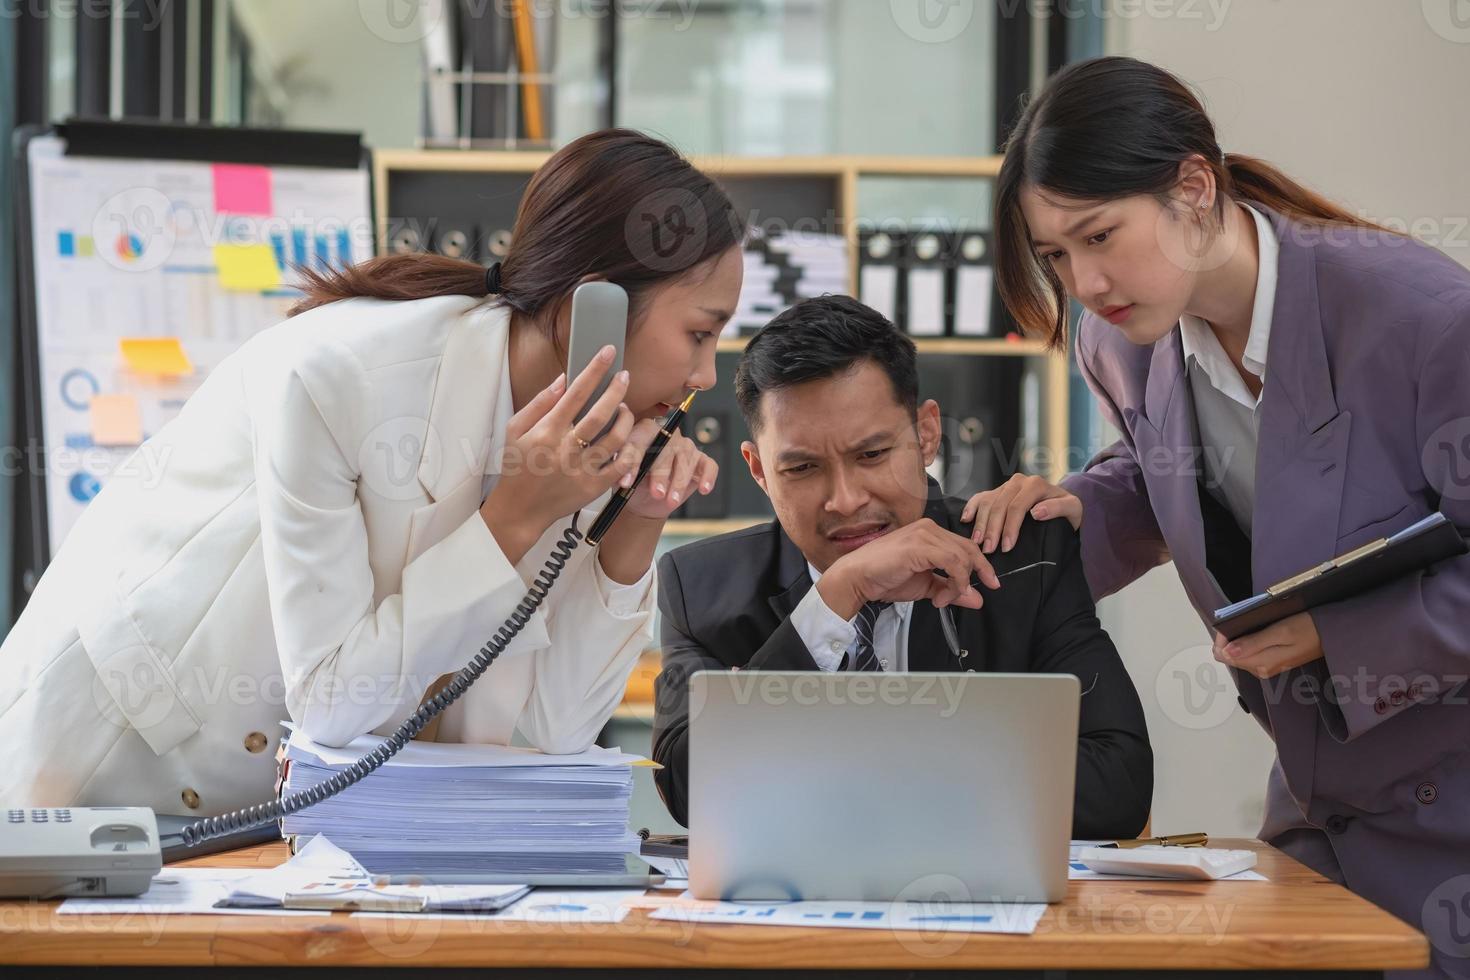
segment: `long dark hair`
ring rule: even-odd
[[[549,330],[559,309],[584,277],[595,274],[623,287],[630,295],[630,319],[636,321],[653,286],[681,276],[744,241],[745,224],[720,186],[662,140],[627,129],[610,129],[583,136],[555,153],[533,176],[519,206],[508,253],[502,264],[499,293],[492,297]],[[292,315],[353,296],[406,301],[445,295],[490,296],[484,267],[475,262],[431,254],[381,256],[347,268],[321,272],[302,270],[306,296],[291,309]]]
[[[1053,350],[1065,346],[1068,304],[1063,282],[1034,249],[1020,204],[1022,190],[1029,186],[1084,200],[1107,201],[1137,194],[1157,195],[1168,206],[1167,193],[1177,184],[1180,164],[1196,154],[1213,174],[1219,191],[1213,206],[1213,219],[1222,223],[1229,200],[1252,201],[1292,219],[1312,224],[1341,224],[1390,231],[1357,216],[1307,188],[1262,159],[1221,152],[1214,128],[1199,99],[1179,78],[1156,66],[1126,57],[1104,57],[1075,63],[1057,72],[1024,111],[1008,139],[995,193],[997,287],[1007,308],[1026,334],[1045,337]]]

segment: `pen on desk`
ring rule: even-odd
[[[1152,838],[1133,840],[1124,840],[1098,845],[1104,848],[1117,848],[1128,849],[1151,845],[1189,847],[1202,847],[1208,843],[1208,836],[1204,833],[1164,836]]]
[[[651,468],[658,456],[670,440],[690,407],[698,391],[691,390],[685,400],[668,415],[660,425],[660,430],[648,448],[640,465],[633,483],[628,487],[618,489],[585,536],[586,542],[595,546],[604,537]]]

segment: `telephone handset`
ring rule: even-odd
[[[582,284],[573,293],[569,346],[566,378],[569,385],[583,373],[604,347],[613,346],[616,352],[614,360],[590,398],[576,413],[574,421],[580,421],[603,394],[615,375],[622,370],[626,339],[629,302],[627,294],[622,288],[610,282],[596,281]],[[603,435],[616,423],[614,418],[598,437]]]
[[[286,797],[195,822],[180,829],[183,843],[191,847],[203,841],[276,822],[287,815],[333,797],[379,768],[411,741],[429,722],[455,702],[488,668],[522,630],[546,598],[574,552],[584,540],[597,545],[633,492],[639,486],[690,404],[693,394],[669,415],[641,463],[633,487],[616,493],[585,536],[577,527],[576,514],[530,588],[503,625],[445,687],[425,702],[373,751],[322,783]],[[588,282],[574,292],[567,380],[574,379],[603,347],[612,344],[619,351],[613,365],[592,401],[599,397],[621,365],[625,343],[628,300],[623,288],[608,282]],[[591,400],[578,414],[581,418],[592,404]]]

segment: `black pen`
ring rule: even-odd
[[[1048,560],[1041,560],[996,574],[997,579],[1003,578],[1016,573],[1046,566],[1056,566],[1056,562]],[[971,584],[977,591],[985,586],[977,574],[972,573]],[[934,575],[943,578],[950,578],[945,570],[935,568],[931,570]]]
[[[690,391],[686,399],[667,416],[661,424],[660,430],[646,452],[637,472],[634,482],[629,486],[618,490],[600,514],[585,537],[586,542],[597,545],[613,524],[679,426],[697,394],[697,389]]]

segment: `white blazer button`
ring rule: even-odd
[[[187,808],[192,809],[198,809],[200,805],[200,798],[196,791],[190,788],[185,788],[181,794],[182,801]]]
[[[244,738],[244,746],[248,752],[255,754],[262,752],[267,747],[268,739],[262,732],[251,732]]]

